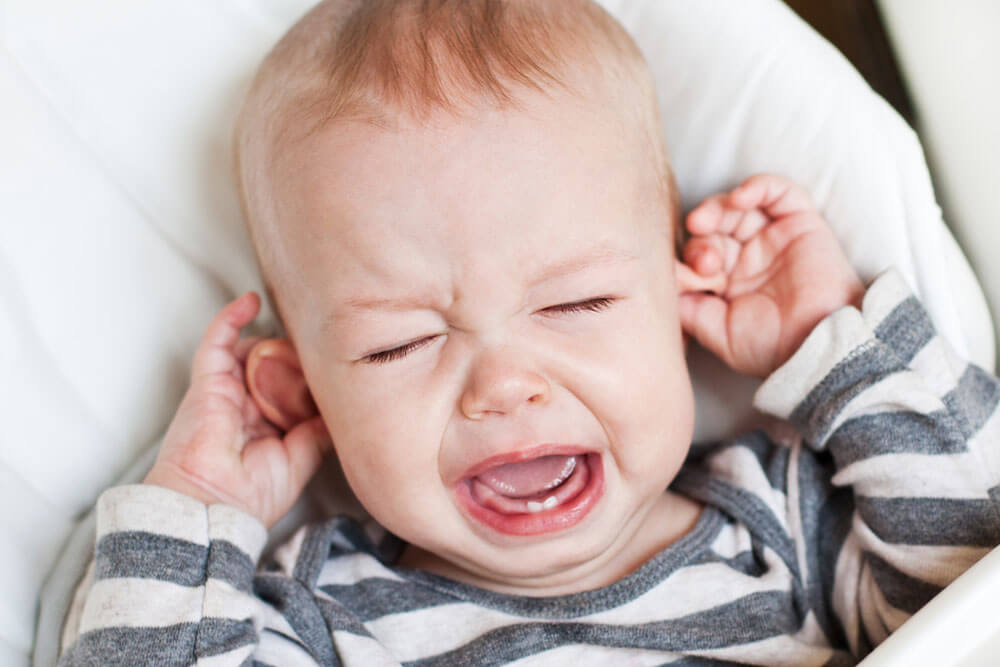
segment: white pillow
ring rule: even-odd
[[[5,116],[0,132],[0,358],[4,434],[0,458],[0,587],[0,660],[25,661],[31,649],[34,603],[42,581],[77,518],[165,428],[183,393],[192,353],[208,321],[222,304],[245,289],[262,290],[230,176],[230,131],[238,103],[260,58],[313,0],[177,0],[139,3],[126,0],[0,0],[0,92]],[[894,263],[927,305],[936,324],[960,352],[989,369],[993,364],[993,332],[981,292],[940,217],[918,142],[902,120],[864,84],[843,58],[777,0],[604,0],[633,33],[656,74],[667,136],[686,208],[758,171],[774,171],[793,177],[811,190],[865,280]],[[730,434],[755,422],[749,400],[756,383],[731,374],[704,353],[692,354],[698,404],[697,435],[701,440]],[[273,333],[273,311],[266,305],[255,331]]]

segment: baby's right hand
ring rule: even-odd
[[[173,489],[208,504],[222,503],[236,507],[256,517],[269,528],[290,509],[319,465],[324,452],[330,447],[329,436],[321,417],[317,415],[295,425],[285,434],[265,419],[246,387],[244,373],[246,358],[256,339],[239,340],[240,330],[254,319],[260,307],[259,295],[249,292],[225,306],[210,324],[196,352],[191,373],[191,384],[164,438],[157,460],[143,482]]]

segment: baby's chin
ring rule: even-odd
[[[649,545],[638,545],[636,539],[661,499],[657,497],[634,513],[630,521],[612,520],[611,511],[595,526],[586,531],[570,531],[562,536],[533,539],[520,544],[515,540],[503,546],[474,537],[468,544],[452,544],[433,553],[417,546],[409,545],[397,565],[419,569],[499,593],[536,597],[571,594],[603,587],[615,582],[642,565],[651,554]]]

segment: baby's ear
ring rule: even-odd
[[[297,354],[291,344],[286,339],[265,339],[255,344],[248,355],[246,367],[246,382],[251,395],[266,419],[281,429],[287,432],[300,423],[318,415],[318,410],[308,388]]]

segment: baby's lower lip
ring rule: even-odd
[[[515,536],[530,536],[557,532],[567,529],[580,522],[601,499],[604,489],[604,481],[600,455],[592,453],[578,456],[579,463],[573,477],[580,475],[586,478],[578,492],[554,507],[528,512],[501,512],[477,500],[472,485],[476,483],[473,479],[464,479],[454,487],[459,504],[469,517],[499,533]],[[580,480],[572,477],[563,484],[570,486],[578,485]]]

